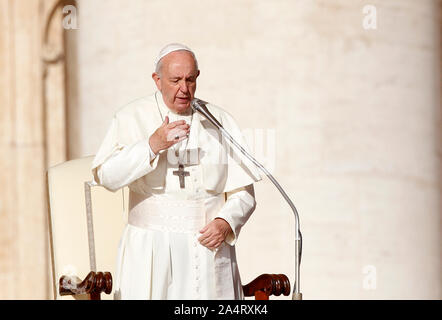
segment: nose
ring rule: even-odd
[[[187,85],[186,81],[182,81],[180,84],[180,91],[181,91],[186,94],[187,94],[188,90],[188,83]]]

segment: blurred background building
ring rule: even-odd
[[[260,0],[221,1],[123,0],[68,1],[48,0],[0,0],[0,137],[2,154],[0,160],[0,299],[46,299],[51,297],[45,173],[49,167],[64,161],[94,154],[103,138],[114,112],[129,101],[152,93],[155,89],[151,76],[154,60],[161,47],[170,42],[181,42],[191,47],[196,53],[201,71],[196,95],[222,107],[232,114],[247,133],[258,159],[272,166],[272,172],[294,201],[300,214],[304,242],[301,269],[301,289],[305,299],[442,299],[441,236],[442,189],[441,52],[441,2],[402,0],[377,1],[324,0],[320,1]],[[238,246],[239,269],[255,274],[267,272],[293,274],[293,236],[290,210],[271,183],[265,179],[255,185],[258,207],[241,234]],[[264,259],[250,248],[252,240],[266,254]],[[255,142],[265,139],[268,153],[259,151]],[[243,275],[243,283],[252,280]]]

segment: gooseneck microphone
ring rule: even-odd
[[[191,101],[191,106],[193,110],[200,113],[216,127],[220,130],[223,136],[225,137],[234,145],[268,177],[280,192],[289,205],[293,212],[295,219],[295,282],[292,296],[292,300],[302,300],[302,294],[300,291],[300,264],[302,252],[302,235],[300,231],[299,215],[295,206],[286,193],[274,177],[252,156],[237,142],[234,139],[223,127],[219,121],[212,115],[206,106],[207,102],[196,98]]]

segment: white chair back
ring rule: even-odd
[[[53,299],[72,299],[72,296],[59,296],[59,280],[62,275],[75,275],[82,279],[91,271],[111,272],[114,277],[118,246],[122,232],[127,220],[127,208],[128,192],[127,188],[113,193],[100,186],[89,186],[92,180],[91,165],[94,156],[68,161],[50,168],[47,172],[49,216],[49,230],[51,250]],[[101,299],[113,299],[113,291],[111,295],[102,294]],[[87,203],[91,204],[90,208],[91,218],[87,214]],[[88,296],[76,296],[75,299],[88,299]],[[89,195],[88,190],[90,190],[90,202],[88,201]]]

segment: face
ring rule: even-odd
[[[153,73],[152,77],[154,80],[158,89],[162,94],[165,103],[173,112],[182,113],[190,108],[190,104],[194,96],[196,89],[196,80],[199,75],[194,59],[190,52],[186,51],[176,51],[170,53],[161,59],[161,68],[159,74]]]

